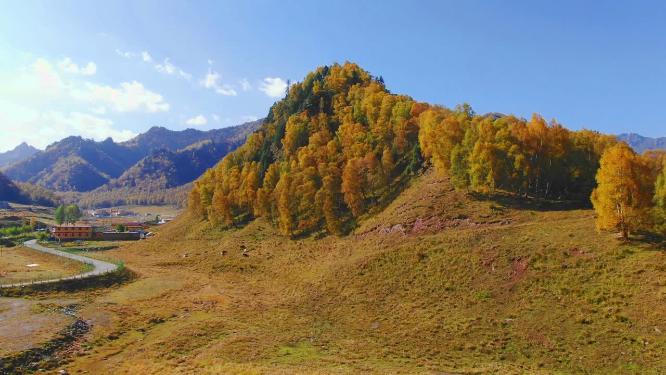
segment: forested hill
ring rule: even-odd
[[[205,140],[176,151],[171,151],[167,149],[162,149],[155,151],[124,172],[120,177],[111,181],[101,188],[141,187],[157,189],[162,189],[180,186],[193,181],[209,168],[215,165],[221,158],[234,149],[238,145],[230,142],[216,143],[210,140]]]
[[[48,146],[46,150],[37,153],[26,159],[7,168],[5,172],[8,177],[14,180],[31,183],[59,191],[90,191],[119,178],[138,162],[158,151],[174,152],[209,139],[218,145],[218,150],[228,151],[240,145],[248,134],[258,127],[261,120],[227,128],[207,131],[202,131],[191,129],[176,131],[155,127],[127,142],[117,143],[110,139],[100,142],[78,137],[69,137]],[[224,154],[215,154],[218,159]],[[215,162],[208,161],[206,167]],[[189,168],[188,163],[180,163],[182,164]],[[191,171],[182,171],[185,175]],[[191,162],[196,164],[198,159]],[[199,172],[205,168],[198,168]]]
[[[34,204],[49,206],[54,206],[60,199],[50,191],[41,187],[25,183],[15,183],[6,177],[4,174],[0,173],[0,201],[7,201],[15,203]]]
[[[385,205],[416,174],[429,165],[448,175],[457,188],[485,193],[500,189],[520,195],[553,199],[577,200],[588,205],[601,155],[606,148],[617,143],[616,138],[591,131],[570,131],[554,121],[549,123],[536,114],[529,120],[512,116],[476,115],[467,104],[453,109],[417,102],[407,96],[389,93],[382,78],[374,77],[353,63],[321,67],[290,88],[287,96],[273,105],[262,128],[250,136],[245,144],[203,175],[194,185],[189,200],[190,210],[200,217],[221,226],[243,223],[261,216],[268,217],[284,234],[297,235],[323,230],[333,233],[345,233],[355,226],[359,218]]]

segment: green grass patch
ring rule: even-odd
[[[277,354],[277,362],[287,364],[301,364],[306,363],[320,359],[323,355],[319,350],[310,343],[306,342],[300,342],[294,345],[289,345],[280,347]]]

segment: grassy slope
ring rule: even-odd
[[[106,253],[123,260],[127,266],[140,274],[140,279],[119,288],[89,296],[82,315],[95,323],[88,350],[71,363],[72,369],[120,373],[190,372],[195,373],[344,373],[366,371],[382,373],[443,371],[520,373],[537,372],[656,373],[665,366],[666,256],[647,244],[620,244],[612,235],[595,233],[591,210],[542,210],[525,205],[510,207],[511,200],[475,200],[452,190],[448,182],[429,173],[416,182],[381,213],[362,222],[356,233],[343,238],[333,237],[292,241],[279,236],[271,226],[260,220],[236,231],[216,232],[184,218],[165,226],[155,238]],[[250,256],[241,255],[245,246]]]

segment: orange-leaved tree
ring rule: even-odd
[[[654,208],[655,230],[661,234],[666,235],[666,163],[665,163],[660,174],[658,176],[655,185],[655,194],[653,199],[655,206]]]
[[[644,225],[651,205],[653,185],[651,187],[651,171],[648,163],[645,159],[638,155],[625,143],[619,143],[605,150],[600,161],[600,167],[596,175],[597,187],[593,192],[591,198],[597,216],[596,225],[598,230],[616,230],[620,232],[624,240],[628,239],[630,233]]]

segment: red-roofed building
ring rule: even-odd
[[[128,232],[139,232],[144,231],[145,227],[146,228],[144,224],[143,223],[135,222],[131,222],[123,224]]]
[[[54,226],[51,231],[54,237],[60,241],[75,240],[80,240],[91,239],[93,236],[93,226],[86,224],[63,224]]]

